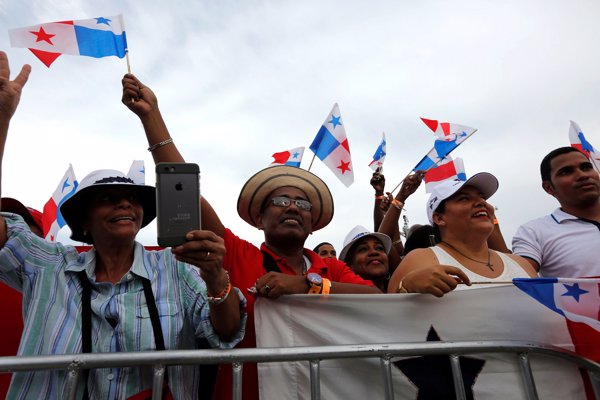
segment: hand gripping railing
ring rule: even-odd
[[[519,341],[458,341],[448,342],[431,342],[347,345],[303,347],[218,350],[176,350],[155,352],[119,353],[97,353],[62,355],[10,357],[0,357],[0,372],[9,372],[58,369],[68,370],[67,399],[74,400],[78,381],[82,370],[99,368],[149,366],[154,366],[153,399],[159,400],[164,377],[165,366],[176,365],[188,365],[224,363],[233,365],[233,399],[238,400],[242,398],[241,382],[242,374],[242,366],[244,362],[266,362],[309,361],[312,400],[320,399],[320,364],[321,360],[360,358],[379,358],[382,374],[382,382],[385,388],[385,399],[394,400],[390,358],[400,356],[450,355],[456,396],[457,399],[466,399],[466,395],[459,363],[459,355],[482,353],[515,353],[528,399],[537,400],[538,396],[529,360],[530,354],[540,354],[568,361],[588,371],[595,397],[600,400],[600,364],[581,357],[574,353],[557,347],[539,343]]]

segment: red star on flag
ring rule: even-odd
[[[342,174],[343,174],[348,171],[350,171],[350,162],[344,162],[342,159],[339,166],[337,166],[338,170],[339,168]]]
[[[54,45],[51,41],[50,39],[55,36],[57,35],[53,34],[49,34],[45,32],[43,27],[40,27],[39,31],[38,32],[32,31],[29,32],[35,35],[36,35],[36,43],[42,41],[44,41],[51,45]]]

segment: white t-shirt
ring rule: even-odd
[[[498,277],[492,278],[475,273],[463,265],[443,249],[437,246],[429,247],[434,253],[440,264],[449,265],[459,268],[464,271],[468,278],[473,282],[481,281],[504,282],[502,281],[509,282],[514,278],[528,278],[529,276],[527,272],[515,261],[507,255],[493,250],[501,258],[503,265],[503,271]],[[461,284],[457,286],[455,290],[463,290],[496,286],[499,284],[481,284],[468,286],[468,285]],[[494,265],[494,269],[498,268]]]
[[[583,220],[567,213],[558,208],[550,215],[530,221],[519,227],[512,241],[512,253],[535,260],[540,266],[540,276],[551,277],[573,277],[600,276],[600,224],[592,221]]]

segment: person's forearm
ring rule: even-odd
[[[224,341],[227,341],[233,337],[240,329],[241,318],[240,305],[237,291],[232,287],[227,298],[223,303],[210,305],[210,315],[212,324],[215,331]]]
[[[150,147],[164,142],[171,138],[166,125],[158,108],[152,111],[140,118]],[[151,151],[155,163],[164,162],[186,162],[177,147],[172,143],[167,143],[157,147]]]
[[[377,287],[357,284],[344,283],[336,282],[331,282],[330,294],[380,294],[382,293]]]

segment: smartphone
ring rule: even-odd
[[[156,169],[157,239],[158,245],[164,247],[173,247],[186,242],[186,234],[191,231],[201,229],[200,210],[200,182],[199,165],[192,163],[158,163]]]

